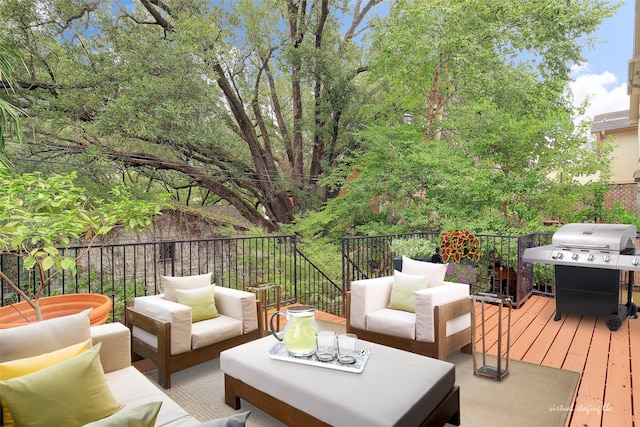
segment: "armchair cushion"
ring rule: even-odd
[[[212,272],[199,275],[174,277],[172,276],[161,276],[160,280],[164,295],[164,298],[170,301],[177,302],[177,299],[175,289],[193,289],[205,287],[211,285]]]
[[[191,334],[192,322],[191,307],[167,300],[161,295],[140,297],[134,298],[134,308],[144,314],[163,322],[167,322],[171,323],[171,355],[180,354],[191,350]],[[154,347],[157,347],[157,337],[134,326],[133,331],[133,335],[141,340]]]
[[[441,286],[444,282],[448,264],[443,264],[414,260],[403,255],[402,260],[402,273],[408,274],[428,276],[430,278],[428,287]]]
[[[202,288],[190,289],[189,290],[175,289],[178,304],[179,303],[191,307],[192,315],[192,322],[198,322],[203,320],[212,319],[220,316],[215,304],[214,296],[215,286],[211,285]]]
[[[247,334],[258,329],[258,315],[256,309],[256,298],[255,293],[217,286],[215,299],[218,310],[222,315],[237,319],[242,322],[242,334]]]
[[[191,343],[192,349],[196,349],[242,335],[242,321],[228,316],[222,315],[217,318],[197,322],[192,325],[192,332]]]
[[[381,309],[368,314],[366,320],[367,330],[384,334],[411,339],[416,339],[416,317],[415,313],[392,309]]]
[[[392,276],[385,276],[383,277],[353,281],[351,284],[351,294],[350,323],[355,327],[361,329],[366,329],[366,319],[368,314],[377,310],[387,308],[390,298],[394,277]]]
[[[403,273],[396,270],[394,273],[394,279],[390,296],[389,309],[400,310],[412,313],[415,313],[415,293],[417,290],[427,288],[429,279],[429,276],[408,274]]]
[[[444,282],[443,286],[416,291],[416,340],[430,342],[434,342],[435,338],[434,319],[434,310],[435,306],[439,306],[459,300],[463,299],[468,301],[469,295],[469,285],[455,282]],[[467,314],[455,319],[448,321],[446,327],[446,336],[449,336],[471,326],[470,314]]]

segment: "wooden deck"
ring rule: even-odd
[[[632,384],[635,375],[636,382],[640,384],[640,319],[625,321],[619,330],[611,332],[605,324],[606,319],[565,313],[559,321],[554,321],[555,309],[555,300],[547,297],[533,296],[521,308],[512,310],[510,359],[579,372],[581,376],[573,406],[569,410],[567,426],[633,426],[635,418],[640,416],[640,399],[633,399]],[[496,354],[498,306],[485,304],[485,328],[488,353]],[[477,338],[481,336],[478,322]],[[508,311],[503,309],[503,319]]]
[[[632,385],[635,378],[636,388],[640,387],[640,319],[625,321],[619,330],[613,332],[608,329],[603,318],[565,313],[559,321],[554,321],[555,309],[555,299],[533,295],[521,308],[512,310],[510,359],[528,362],[582,373],[572,408],[558,408],[569,411],[567,425],[573,427],[592,426],[633,426],[636,418],[635,426],[640,427],[640,397],[633,398]],[[485,304],[485,326],[487,353],[496,354],[498,309],[496,305]],[[345,319],[323,313],[317,313],[317,318],[338,323],[345,323]],[[478,340],[477,348],[480,349],[481,330],[479,324],[476,336]],[[503,319],[507,317],[507,310],[503,310]],[[523,399],[527,391],[523,390]]]

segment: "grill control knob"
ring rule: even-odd
[[[632,261],[632,265],[637,266],[640,264],[640,260],[638,258],[634,258]]]
[[[575,260],[576,260],[580,257],[579,256],[577,253],[573,253],[572,255],[572,259]]]
[[[608,263],[610,260],[611,259],[609,255],[604,255],[603,260],[604,262]]]
[[[593,261],[595,257],[594,256],[593,254],[589,254],[587,258],[588,261]]]
[[[563,254],[561,252],[557,252],[554,257],[553,255],[552,258],[553,259],[561,259],[563,258]]]

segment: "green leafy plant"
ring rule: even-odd
[[[139,231],[152,225],[152,217],[160,213],[161,205],[131,199],[125,188],[119,185],[111,190],[109,200],[95,199],[86,195],[84,190],[74,185],[75,174],[44,176],[36,172],[15,177],[5,176],[0,178],[0,254],[19,257],[24,268],[34,275],[34,294],[28,295],[28,291],[17,286],[2,270],[0,276],[11,288],[34,308],[38,320],[42,320],[38,301],[43,291],[55,276],[67,269],[76,274],[76,261],[84,255],[99,236],[104,236],[117,226],[122,226],[125,230]],[[74,257],[67,256],[58,249],[82,242],[86,245],[84,251]]]
[[[440,253],[444,262],[451,262],[458,263],[464,260],[478,261],[480,258],[480,241],[475,235],[463,229],[444,231],[440,236]]]
[[[429,258],[436,252],[437,244],[430,239],[420,238],[401,238],[399,239],[394,239],[391,243],[391,251],[397,256],[405,256],[414,259],[425,258]]]

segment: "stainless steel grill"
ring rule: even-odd
[[[529,248],[524,251],[524,261],[550,264],[554,265],[556,284],[556,313],[555,320],[560,320],[563,311],[588,315],[607,316],[607,326],[612,330],[618,330],[624,317],[637,318],[637,309],[632,300],[632,287],[634,271],[640,271],[640,252],[635,248],[636,230],[635,225],[613,224],[574,224],[563,225],[553,236],[551,245]],[[628,300],[626,304],[620,304],[620,271],[629,271]]]

